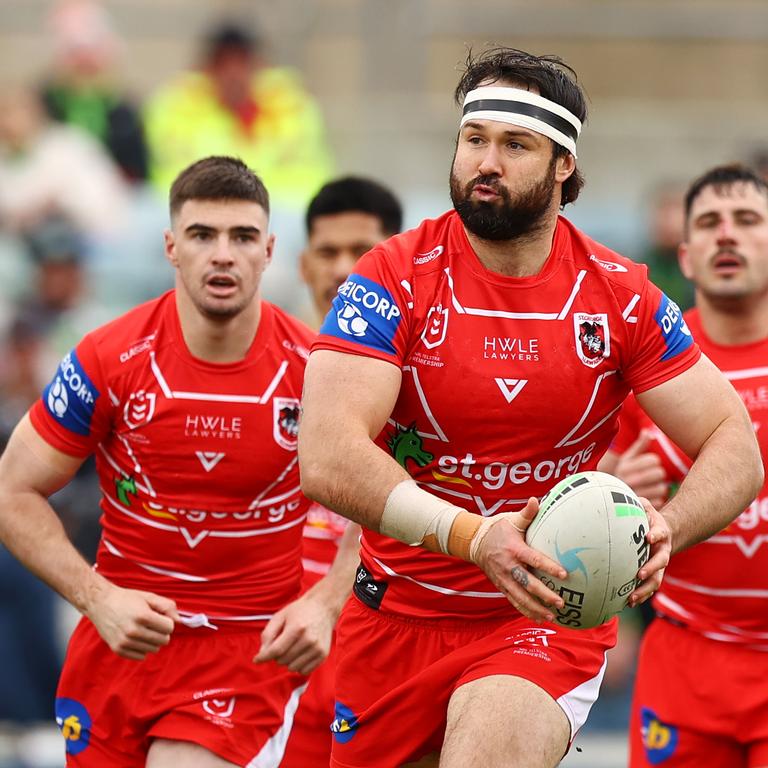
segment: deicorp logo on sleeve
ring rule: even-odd
[[[43,393],[43,400],[50,414],[67,429],[77,434],[88,436],[95,407],[99,394],[80,363],[74,350],[64,357],[52,380]]]
[[[402,317],[401,312],[390,292],[382,286],[368,278],[353,274],[340,286],[332,307],[323,324],[320,333],[333,336],[346,341],[352,341],[366,347],[389,354],[395,354],[393,340]]]
[[[666,350],[660,359],[665,360],[673,358],[687,349],[693,344],[693,338],[683,318],[682,313],[678,305],[664,294],[662,294],[660,305],[654,317],[661,331],[665,342]]]

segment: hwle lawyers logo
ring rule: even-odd
[[[242,432],[242,417],[228,417],[217,415],[209,415],[203,414],[197,415],[187,414],[185,422],[184,436],[188,437],[222,439],[227,440],[240,439]]]

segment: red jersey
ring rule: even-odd
[[[563,218],[558,220],[549,257],[538,275],[520,278],[502,276],[485,269],[470,246],[458,214],[451,212],[377,246],[357,263],[355,271],[341,287],[314,347],[370,356],[393,363],[402,369],[401,390],[387,427],[377,439],[378,445],[399,461],[426,490],[482,516],[521,509],[530,496],[541,497],[558,480],[577,471],[594,469],[614,435],[618,409],[629,391],[650,389],[690,367],[700,356],[676,305],[648,281],[646,268],[625,259],[586,237]],[[514,609],[475,565],[413,547],[365,529],[362,554],[363,565],[375,581],[369,601],[385,610],[423,616],[498,616]]]
[[[97,557],[97,571],[120,586],[152,591],[176,600],[181,612],[206,614],[211,619],[263,620],[296,596],[299,591],[301,531],[309,502],[301,495],[296,452],[300,395],[311,331],[265,301],[256,335],[244,360],[229,364],[213,364],[193,357],[184,343],[173,290],[89,334],[64,358],[52,381],[30,413],[33,426],[50,445],[74,457],[95,453],[102,494],[102,538]]]
[[[765,611],[765,601],[768,596],[768,480],[756,498],[744,512],[723,530],[706,541],[675,555],[667,568],[662,586],[654,598],[654,608],[660,613],[676,620],[713,639],[756,646],[768,651],[768,618]],[[735,346],[722,346],[714,343],[705,333],[697,310],[691,309],[684,317],[702,350],[732,383],[743,400],[752,419],[764,464],[768,466],[768,338],[755,343]],[[621,413],[621,428],[613,447],[620,452],[626,450],[644,427],[652,431],[654,438],[648,448],[660,456],[669,481],[674,486],[679,485],[690,467],[691,461],[648,417],[634,400],[629,400]]]

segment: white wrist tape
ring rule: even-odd
[[[412,480],[404,480],[393,488],[386,502],[380,523],[380,532],[412,546],[423,546],[428,549],[468,559],[471,540],[483,520],[423,490]]]

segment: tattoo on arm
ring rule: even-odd
[[[511,575],[513,579],[526,589],[529,582],[529,575],[527,571],[520,566],[515,566],[511,571]]]

